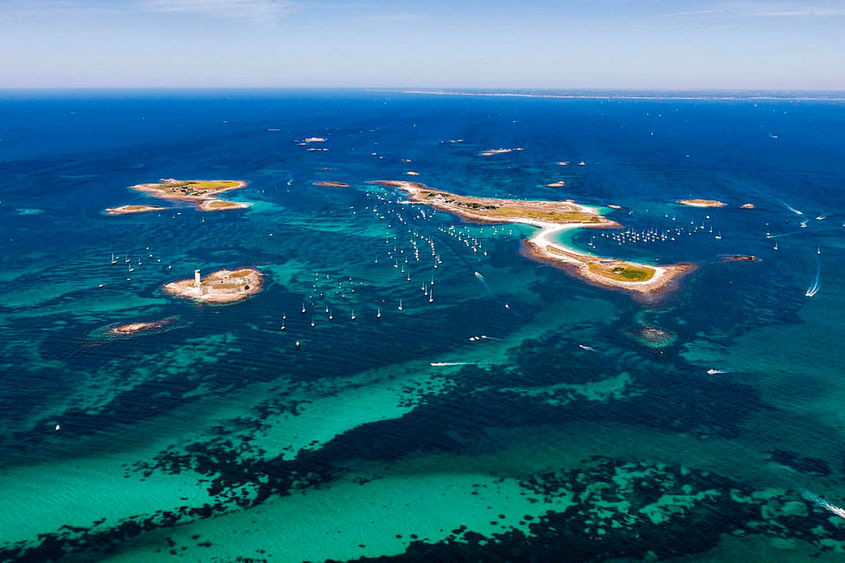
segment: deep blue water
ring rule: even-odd
[[[230,560],[251,557],[288,561],[389,557],[411,560],[593,560],[679,557],[700,560],[838,560],[845,547],[844,521],[831,509],[845,505],[843,350],[845,195],[845,102],[815,100],[662,100],[477,97],[351,91],[112,92],[3,94],[0,104],[0,421],[0,559]],[[570,200],[597,206],[616,205],[607,215],[624,225],[624,245],[593,229],[576,232],[573,244],[597,254],[662,263],[693,262],[698,269],[663,299],[647,301],[592,285],[520,254],[521,240],[532,228],[471,225],[447,214],[401,204],[401,193],[365,182],[410,177],[461,195]],[[261,268],[267,283],[259,296],[237,304],[210,307],[168,297],[160,285],[202,271],[241,266]],[[249,209],[211,213],[151,198],[126,188],[164,178],[245,180],[249,186],[227,197],[253,204]],[[113,324],[173,318],[167,329],[120,339],[107,333]],[[164,204],[164,212],[107,217],[104,208],[141,203]],[[673,203],[682,198],[721,199],[724,208],[698,210]],[[669,231],[675,240],[637,243],[631,234]],[[313,187],[317,180],[345,181],[349,188]],[[483,157],[482,150],[518,147],[525,150]],[[755,262],[724,262],[728,255],[755,255]]]

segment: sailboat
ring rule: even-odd
[[[399,301],[398,310],[402,311],[403,309],[402,300],[400,299]]]
[[[306,308],[304,302],[302,303],[301,312],[304,314],[306,312]]]
[[[429,298],[428,302],[431,303],[433,303],[434,299],[433,298],[433,287],[429,293]]]
[[[778,244],[776,241],[773,247],[773,250],[777,251],[778,249]]]
[[[351,315],[351,320],[353,320],[353,321],[357,318],[355,314],[355,313],[353,308]]]
[[[377,313],[376,317],[379,318],[381,318],[381,312],[380,308],[377,308]]]
[[[283,318],[280,328],[281,331],[285,331],[286,330],[285,321]]]
[[[113,252],[111,255],[111,264],[113,265],[117,263],[117,259],[114,254]]]

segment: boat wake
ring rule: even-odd
[[[797,215],[803,215],[803,212],[791,206],[784,201],[783,200],[779,200],[782,205],[791,212],[796,214]]]
[[[814,503],[818,506],[842,518],[845,518],[845,509],[844,509],[833,504],[821,497],[812,493],[807,490],[801,490],[802,497]]]
[[[475,270],[474,275],[478,281],[482,284],[486,291],[488,295],[492,297],[494,295],[493,292],[486,281],[483,275]]]
[[[431,362],[429,366],[436,367],[446,367],[459,366],[476,365],[480,365],[490,363],[488,362],[477,361],[475,362]]]
[[[792,231],[784,233],[778,234],[771,234],[767,233],[766,236],[767,239],[773,239],[785,237],[790,236],[801,233],[804,231],[796,230],[796,231]]]
[[[819,292],[820,288],[820,273],[821,267],[820,260],[817,253],[816,259],[817,265],[817,269],[815,278],[812,284],[810,285],[805,293],[805,297],[813,297]]]

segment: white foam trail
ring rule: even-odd
[[[814,281],[805,293],[805,297],[812,297],[817,294],[820,289],[820,274],[821,266],[819,258],[817,254],[816,258],[817,264],[817,270],[816,275]]]
[[[818,496],[806,490],[802,490],[801,494],[806,499],[814,503],[818,506],[842,518],[845,518],[845,509],[841,508]]]
[[[798,215],[803,215],[803,212],[791,206],[785,202],[781,200],[780,203],[781,203],[790,211]]]
[[[797,230],[789,232],[785,233],[777,234],[774,235],[770,234],[766,235],[766,238],[771,239],[785,237],[800,233],[804,232],[803,231]]]
[[[493,293],[482,274],[476,271],[474,274],[476,278],[484,287],[489,296],[493,296]]]
[[[488,362],[483,362],[477,361],[479,362],[432,362],[429,364],[433,367],[445,367],[455,366],[478,365],[486,363]]]

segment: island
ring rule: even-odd
[[[755,209],[755,205],[752,203],[745,203],[740,206],[741,209]]]
[[[166,210],[168,208],[148,205],[124,205],[118,207],[105,209],[105,213],[111,215],[132,214]]]
[[[551,183],[545,185],[548,187],[563,187],[566,185],[565,181],[560,180],[562,181],[558,181]]]
[[[202,279],[200,270],[195,270],[193,279],[189,279],[172,282],[164,285],[162,289],[169,294],[202,302],[211,303],[230,303],[240,301],[258,293],[263,285],[263,274],[258,270],[251,268],[240,268],[236,270],[218,270]]]
[[[247,208],[250,204],[219,199],[216,196],[222,193],[246,187],[246,182],[235,180],[190,180],[186,181],[167,178],[157,183],[139,184],[129,188],[162,199],[186,201],[196,204],[200,211],[217,211]]]
[[[314,186],[329,187],[337,187],[342,188],[349,187],[349,184],[341,182],[333,181],[317,181],[312,183]]]
[[[431,188],[416,182],[389,180],[377,180],[369,184],[399,188],[408,194],[410,201],[431,206],[439,210],[452,213],[470,221],[482,223],[517,223],[530,225],[541,228],[532,238],[524,241],[526,253],[529,257],[567,270],[595,285],[634,292],[644,295],[661,293],[676,286],[676,280],[694,269],[694,265],[687,263],[657,266],[610,258],[598,257],[564,245],[554,240],[556,234],[571,228],[621,228],[620,224],[606,218],[595,208],[575,203],[571,200],[557,201],[528,201],[462,196]]]
[[[717,200],[695,199],[686,199],[684,200],[677,200],[676,203],[682,205],[694,207],[724,207],[728,205],[723,202]]]

